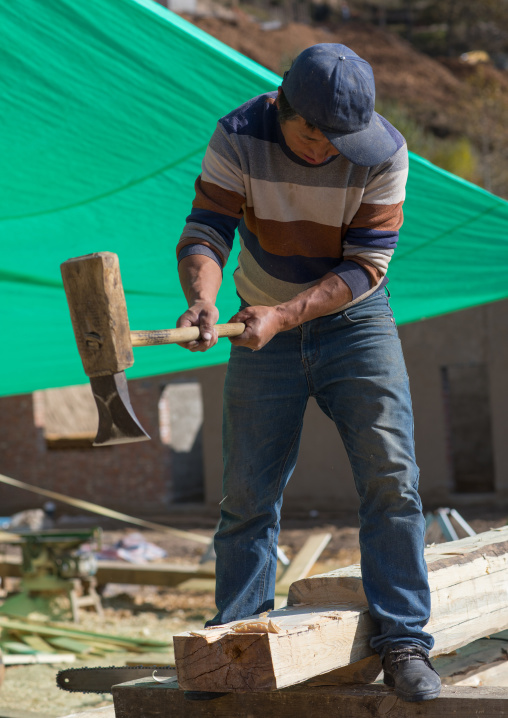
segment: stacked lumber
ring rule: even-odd
[[[303,682],[315,676],[347,666],[373,654],[368,642],[376,630],[369,614],[358,565],[329,573],[299,580],[289,588],[288,607],[214,628],[180,634],[174,637],[175,653],[179,684],[184,689],[223,692],[270,691]],[[429,547],[426,552],[432,603],[431,618],[427,628],[435,637],[435,647],[431,655],[447,654],[478,639],[508,629],[508,526],[461,540]]]
[[[504,631],[486,638],[480,639],[450,654],[436,657],[433,661],[434,665],[447,685],[465,686],[508,687],[508,631]]]
[[[477,640],[446,655],[434,656],[431,661],[441,677],[443,685],[499,687],[508,687],[508,631],[504,631],[489,637]],[[352,664],[315,677],[305,683],[310,687],[333,686],[372,683],[381,683],[383,675],[379,656],[375,654]]]

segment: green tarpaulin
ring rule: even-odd
[[[254,95],[277,88],[279,78],[150,0],[20,0],[0,5],[0,38],[2,115],[0,189],[2,359],[0,377],[0,396],[86,381],[73,336],[59,268],[65,259],[97,251],[118,252],[132,329],[170,328],[186,307],[177,279],[174,249],[192,201],[194,180],[199,172],[202,155],[218,117]],[[392,302],[400,324],[508,297],[508,245],[505,228],[508,218],[508,203],[442,171],[412,155],[405,224],[389,274]],[[226,362],[230,343],[224,339],[210,353],[195,355],[175,346],[136,349],[131,378]],[[236,263],[230,259],[219,301],[222,322],[228,320],[238,306],[231,275]]]

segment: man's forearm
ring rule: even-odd
[[[314,286],[297,295],[289,301],[276,306],[275,308],[279,314],[282,324],[281,331],[289,330],[305,322],[330,313],[352,300],[352,294],[348,285],[337,275],[333,273],[328,273]]]
[[[222,281],[222,274],[216,262],[206,256],[197,254],[186,257],[180,262],[178,267],[180,282],[189,307],[201,302],[215,304],[217,295]]]
[[[179,262],[179,276],[182,288],[188,303],[188,308],[180,317],[177,322],[177,327],[199,326],[200,332],[200,339],[181,345],[192,351],[206,351],[214,345],[218,339],[217,332],[215,328],[219,314],[215,305],[222,278],[221,270],[215,261],[208,257],[201,255],[189,255]]]

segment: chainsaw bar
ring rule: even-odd
[[[152,665],[154,666],[90,667],[66,669],[59,671],[56,677],[57,687],[70,692],[93,693],[111,693],[112,686],[142,678],[153,677],[154,681],[165,682],[169,679],[176,679],[176,668],[172,666]]]

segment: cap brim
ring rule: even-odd
[[[337,150],[351,162],[361,166],[372,166],[385,161],[397,151],[397,143],[383,123],[378,113],[374,112],[369,125],[362,131],[346,135],[337,134],[321,130]]]

